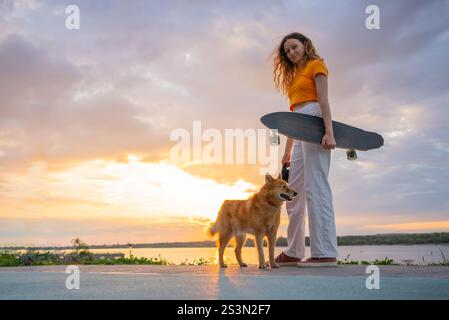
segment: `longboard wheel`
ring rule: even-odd
[[[347,153],[347,159],[353,161],[351,160],[355,160],[357,159],[357,155],[356,150],[352,149],[348,149],[346,153]]]
[[[276,130],[270,130],[270,143],[271,145],[276,146],[280,145],[280,137]]]

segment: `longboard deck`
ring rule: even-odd
[[[322,139],[325,132],[325,128],[323,118],[304,114],[289,112],[274,112],[263,116],[260,121],[270,129],[277,129],[279,133],[291,138],[321,145]],[[379,148],[384,145],[384,140],[382,136],[374,132],[371,132],[336,121],[332,121],[333,129],[337,148],[348,149],[352,149],[364,151]]]

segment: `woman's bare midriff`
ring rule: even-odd
[[[318,102],[319,101],[311,100],[309,101],[307,101],[299,103],[293,104],[293,110],[301,108],[310,103],[314,102]]]

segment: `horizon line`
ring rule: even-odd
[[[187,241],[159,242],[143,243],[132,243],[131,242],[120,244],[121,243],[111,244],[94,244],[90,245],[86,243],[87,248],[98,247],[112,247],[127,246],[131,248],[131,249],[135,246],[148,245],[157,245],[180,244],[205,243],[215,242],[215,239],[203,239],[205,240]],[[449,231],[442,231],[440,232],[411,233],[381,233],[362,235],[338,235],[337,238],[346,237],[364,237],[377,236],[400,235],[424,235],[441,234],[445,234],[449,233]],[[74,245],[53,245],[43,246],[13,245],[0,245],[0,249],[13,248],[72,248]],[[276,241],[281,238],[286,238],[286,236],[280,236],[276,238]],[[252,235],[248,235],[250,239],[254,236]],[[309,238],[309,235],[304,238]],[[129,245],[131,244],[131,247]]]

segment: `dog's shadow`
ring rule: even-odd
[[[251,289],[254,285],[256,281],[255,277],[261,276],[261,273],[268,273],[272,272],[271,269],[259,270],[256,274],[253,269],[258,267],[254,265],[251,265],[245,268],[241,268],[233,265],[226,268],[219,268],[217,272],[216,293],[216,299],[220,300],[221,299],[229,300],[238,299],[254,299],[254,291]]]

